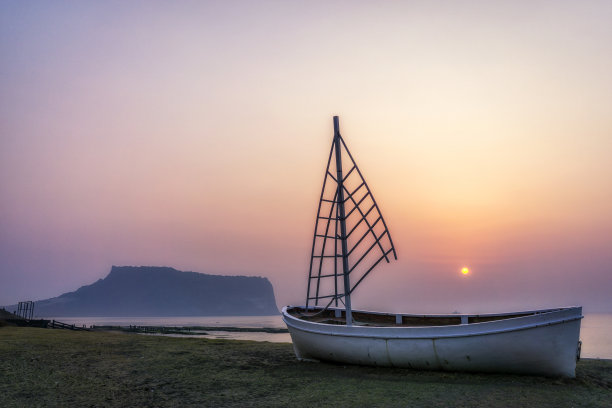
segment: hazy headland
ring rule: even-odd
[[[35,316],[41,317],[74,316],[153,316],[157,317],[172,316],[235,316],[270,315],[278,313],[272,284],[266,278],[241,276],[222,276],[191,272],[184,272],[168,267],[149,267],[113,266],[110,272],[104,279],[100,279],[94,283],[56,297],[35,302]],[[5,307],[9,311],[17,310],[16,304]]]

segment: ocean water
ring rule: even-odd
[[[267,327],[272,328],[286,328],[280,315],[272,316],[245,316],[211,317],[57,317],[51,318],[62,322],[81,326],[104,325],[127,326],[131,325],[146,326],[165,326],[169,327],[188,326],[196,326],[219,327],[223,326],[253,328]],[[587,358],[593,358],[612,359],[612,313],[586,313],[581,323],[582,357]],[[217,331],[207,331],[206,335],[199,334],[189,335],[169,335],[179,337],[196,337],[247,340],[277,342],[291,342],[290,334],[286,333],[229,332]]]
[[[581,323],[581,331],[580,336],[582,343],[581,356],[585,358],[593,358],[612,359],[612,313],[592,313],[588,314],[584,314],[584,318]]]
[[[154,326],[177,327],[195,326],[216,327],[267,328],[286,328],[280,314],[269,316],[240,316],[200,317],[196,316],[184,317],[45,317],[45,319],[54,319],[64,323],[88,327],[92,325],[107,326]],[[168,334],[163,336],[178,337],[194,337],[224,339],[246,340],[291,343],[290,335],[286,333],[242,332],[231,332],[206,330],[206,334],[180,335]]]

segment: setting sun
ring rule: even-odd
[[[464,275],[465,275],[469,274],[469,270],[468,267],[464,267],[461,269],[461,273]]]

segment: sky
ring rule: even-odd
[[[340,115],[341,132],[377,200],[395,243],[399,261],[380,265],[354,293],[352,306],[409,313],[496,312],[582,304],[587,312],[612,312],[612,1],[277,1],[17,2],[2,0],[0,4],[0,305],[52,297],[105,277],[113,265],[153,265],[214,274],[265,276],[273,283],[278,306],[304,303],[316,209],[333,132],[332,115]]]

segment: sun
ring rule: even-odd
[[[468,273],[470,272],[468,268],[468,267],[464,267],[461,269],[461,273],[464,275],[470,274]]]

